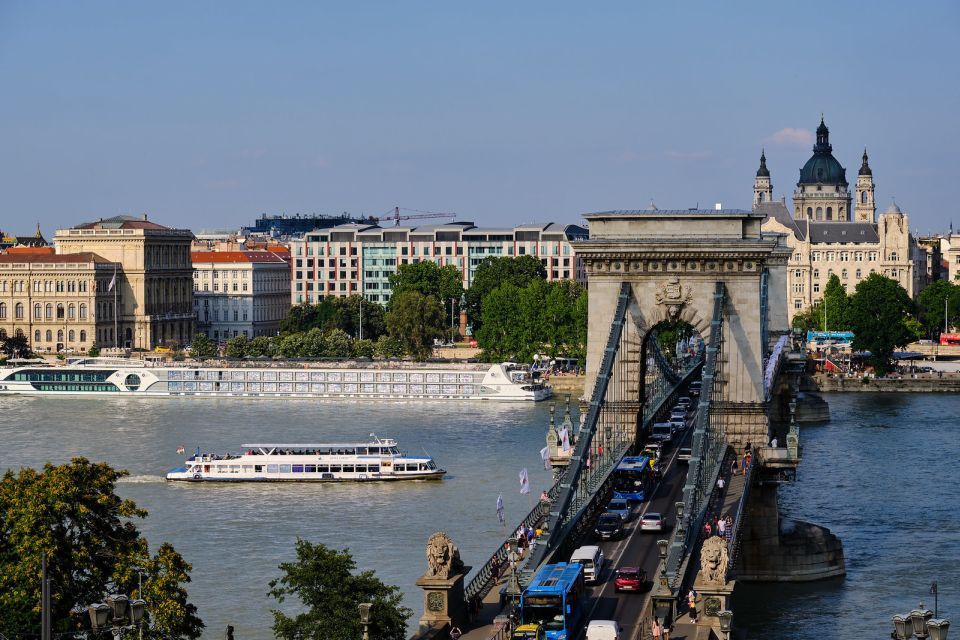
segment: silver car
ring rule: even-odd
[[[640,531],[661,532],[664,530],[664,520],[661,514],[653,512],[648,512],[641,517],[640,524]]]

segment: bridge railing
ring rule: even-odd
[[[718,371],[719,354],[722,344],[723,318],[723,308],[726,298],[726,291],[723,283],[717,281],[714,294],[714,310],[711,322],[711,332],[703,370],[703,383],[694,432],[687,480],[683,490],[683,515],[672,533],[667,559],[667,572],[674,577],[674,583],[679,582],[689,553],[696,541],[706,513],[708,501],[716,482],[727,446],[725,437],[711,426],[710,410]]]
[[[739,503],[733,519],[733,528],[728,544],[728,564],[726,578],[728,581],[733,579],[735,568],[740,552],[742,545],[742,527],[746,506],[748,502],[750,490],[755,470],[762,462],[758,459],[754,459],[751,463],[745,470],[745,474],[743,488]]]
[[[773,387],[787,354],[790,350],[789,342],[791,337],[788,333],[779,338],[772,351],[767,361],[764,373],[764,392],[766,401],[770,401]]]

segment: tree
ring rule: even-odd
[[[190,349],[190,355],[192,358],[199,359],[214,357],[217,355],[217,348],[204,333],[195,333]]]
[[[277,638],[285,640],[354,640],[362,636],[362,629],[357,612],[359,603],[372,603],[369,631],[370,640],[404,640],[406,632],[406,620],[414,613],[401,604],[401,593],[397,587],[386,585],[378,579],[372,570],[355,573],[356,563],[347,549],[338,551],[325,546],[298,539],[296,545],[296,561],[279,565],[283,575],[270,583],[269,595],[282,604],[289,598],[297,598],[306,610],[292,617],[279,610],[273,610],[274,622],[273,631]]]
[[[332,298],[326,298],[317,305],[301,304],[290,309],[286,317],[280,322],[280,329],[282,333],[292,333],[305,332],[313,328],[325,329],[336,313],[336,304]]]
[[[299,344],[299,348],[293,349],[291,357],[318,358],[327,356],[327,346],[324,332],[319,328],[315,327],[304,333],[298,335],[300,339],[293,344]]]
[[[94,344],[89,348],[87,356],[91,357],[98,357],[100,354],[100,349],[98,345]]]
[[[253,357],[271,357],[276,355],[276,344],[269,336],[259,336],[252,339],[246,346],[246,354]]]
[[[372,340],[364,338],[365,339],[354,341],[352,347],[352,356],[356,358],[373,358],[375,353],[375,346]]]
[[[879,374],[887,372],[894,349],[907,345],[912,336],[905,322],[912,308],[912,303],[907,293],[898,282],[879,274],[873,273],[859,283],[851,300],[849,312],[849,327],[855,333],[852,345],[853,350],[871,352],[870,362]]]
[[[823,305],[822,301],[818,301],[806,309],[795,315],[791,323],[793,328],[802,330],[805,333],[809,331],[821,331],[823,326]]]
[[[303,353],[306,351],[304,338],[306,333],[291,333],[282,336],[277,339],[277,351],[282,357],[287,358],[303,357]]]
[[[243,358],[247,353],[248,341],[246,336],[237,336],[228,340],[225,345],[224,354],[226,357],[237,358]]]
[[[347,297],[335,299],[334,305],[335,311],[325,329],[339,329],[353,337],[359,337],[360,319],[360,309],[362,304],[363,337],[368,339],[375,340],[386,332],[384,307],[379,304],[368,301],[361,296],[355,295]]]
[[[40,626],[41,565],[43,553],[47,556],[48,576],[51,581],[53,632],[70,633],[81,630],[83,622],[69,614],[74,608],[103,600],[104,593],[124,593],[133,598],[142,597],[147,601],[147,615],[153,619],[153,629],[161,638],[198,639],[203,625],[181,584],[188,582],[190,567],[173,547],[165,543],[151,559],[147,543],[131,520],[146,517],[146,511],[115,493],[116,481],[128,474],[103,463],[92,463],[84,458],[76,458],[66,465],[47,465],[40,471],[28,468],[6,472],[0,480],[0,633],[12,638],[28,635]],[[143,593],[139,591],[136,567],[143,568]]]
[[[374,346],[374,352],[377,357],[385,359],[402,357],[405,353],[403,345],[399,340],[389,335],[385,334],[378,338]]]
[[[391,300],[398,294],[410,291],[415,291],[425,296],[431,296],[440,301],[444,308],[448,308],[451,300],[459,301],[463,295],[462,276],[461,272],[455,265],[448,265],[441,267],[429,260],[423,260],[412,264],[401,264],[395,273],[389,277],[393,293]]]
[[[482,307],[483,299],[494,289],[503,284],[509,283],[519,288],[523,288],[531,281],[535,279],[546,279],[546,269],[537,257],[527,255],[518,257],[489,257],[483,260],[478,267],[473,277],[471,286],[465,293],[465,311],[476,335],[482,325]]]
[[[325,357],[336,357],[345,358],[350,357],[352,350],[352,339],[346,332],[340,329],[333,329],[326,332],[323,339],[324,351]]]
[[[917,298],[917,305],[920,321],[927,335],[932,338],[938,336],[944,329],[944,319],[945,303],[947,307],[947,325],[956,325],[960,312],[960,287],[946,280],[939,280],[922,289]]]
[[[436,298],[425,296],[415,291],[409,291],[392,295],[391,308],[386,317],[387,328],[391,336],[399,340],[407,352],[416,359],[421,360],[429,356],[432,351],[432,342],[443,335],[445,317],[442,306]]]
[[[832,274],[824,290],[824,303],[821,310],[824,314],[823,325],[825,331],[843,331],[849,329],[849,311],[851,302],[846,290],[836,274]]]
[[[31,351],[29,343],[23,334],[16,334],[16,335],[5,337],[0,345],[0,350],[6,357],[26,357],[30,355]]]
[[[482,351],[482,358],[487,361],[504,361],[517,357],[518,352],[524,349],[519,328],[519,317],[522,312],[519,300],[521,290],[514,284],[508,282],[490,291],[484,298],[482,318],[479,330],[474,334]]]

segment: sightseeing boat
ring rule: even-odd
[[[514,363],[488,364],[458,363],[412,363],[246,362],[215,364],[176,363],[160,365],[122,358],[88,358],[74,360],[64,365],[33,363],[24,366],[0,367],[0,394],[54,395],[211,397],[405,399],[445,400],[541,401],[552,396],[552,389],[525,366]]]
[[[282,481],[315,482],[428,480],[441,479],[446,471],[438,467],[430,455],[413,456],[402,453],[393,439],[380,439],[371,433],[371,441],[363,443],[305,444],[244,444],[245,453],[220,455],[199,452],[186,459],[184,466],[171,470],[166,476],[167,480],[192,482],[215,481]]]

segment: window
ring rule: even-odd
[[[816,210],[816,220],[822,220],[823,218],[823,211],[822,207],[817,207]]]
[[[15,306],[15,318],[23,320],[24,316],[24,305],[18,302]]]
[[[34,342],[39,343],[41,340],[41,332],[39,329],[34,331]]]
[[[69,330],[68,335],[68,341],[70,342],[74,342],[75,340],[75,331],[73,330]]]
[[[793,289],[794,293],[803,293],[804,286],[803,283],[796,283],[793,285]]]
[[[6,303],[0,302],[0,319],[5,319],[7,314],[7,307]]]
[[[867,191],[862,191],[861,194],[861,203],[863,204],[867,204],[868,200],[868,195]]]
[[[75,319],[76,315],[76,309],[75,305],[71,303],[68,307],[67,310],[67,315],[68,319],[72,320]]]
[[[894,261],[898,261],[898,253],[896,252],[890,252],[890,260],[896,262]]]
[[[799,310],[803,308],[803,301],[800,299],[796,299],[795,298],[794,305],[795,310]]]
[[[847,269],[843,269],[841,273],[841,278],[843,279],[847,279],[848,277],[848,271]]]
[[[85,343],[86,341],[86,332],[85,330],[81,330],[79,334],[81,343]]]
[[[826,212],[826,219],[828,220],[832,220],[833,218],[833,211],[832,207],[827,207]]]
[[[802,276],[802,271],[798,269],[794,271],[794,278],[796,279],[800,279]]]
[[[58,304],[56,308],[56,315],[57,319],[64,319],[65,313],[64,307],[62,304]]]
[[[820,293],[821,288],[819,282],[815,282],[814,284],[813,282],[813,293]]]
[[[855,272],[855,279],[859,281],[862,277],[862,271],[861,269],[857,269]]]
[[[843,262],[848,262],[849,260],[849,252],[845,251],[841,252],[840,253],[840,261]]]
[[[820,275],[819,269],[814,269],[813,272],[813,278],[815,279],[819,279]]]
[[[854,260],[858,262],[862,262],[863,260],[864,255],[862,251],[856,251],[854,255]]]
[[[36,303],[34,306],[34,319],[38,320],[42,318],[42,309],[40,304]],[[52,306],[48,305],[51,309],[51,315],[52,313]]]
[[[52,332],[51,330],[47,330],[46,333],[46,341],[48,342],[52,342],[53,340],[52,336]]]
[[[813,211],[811,207],[808,207],[807,210],[807,216],[808,218],[812,218],[813,214]]]

